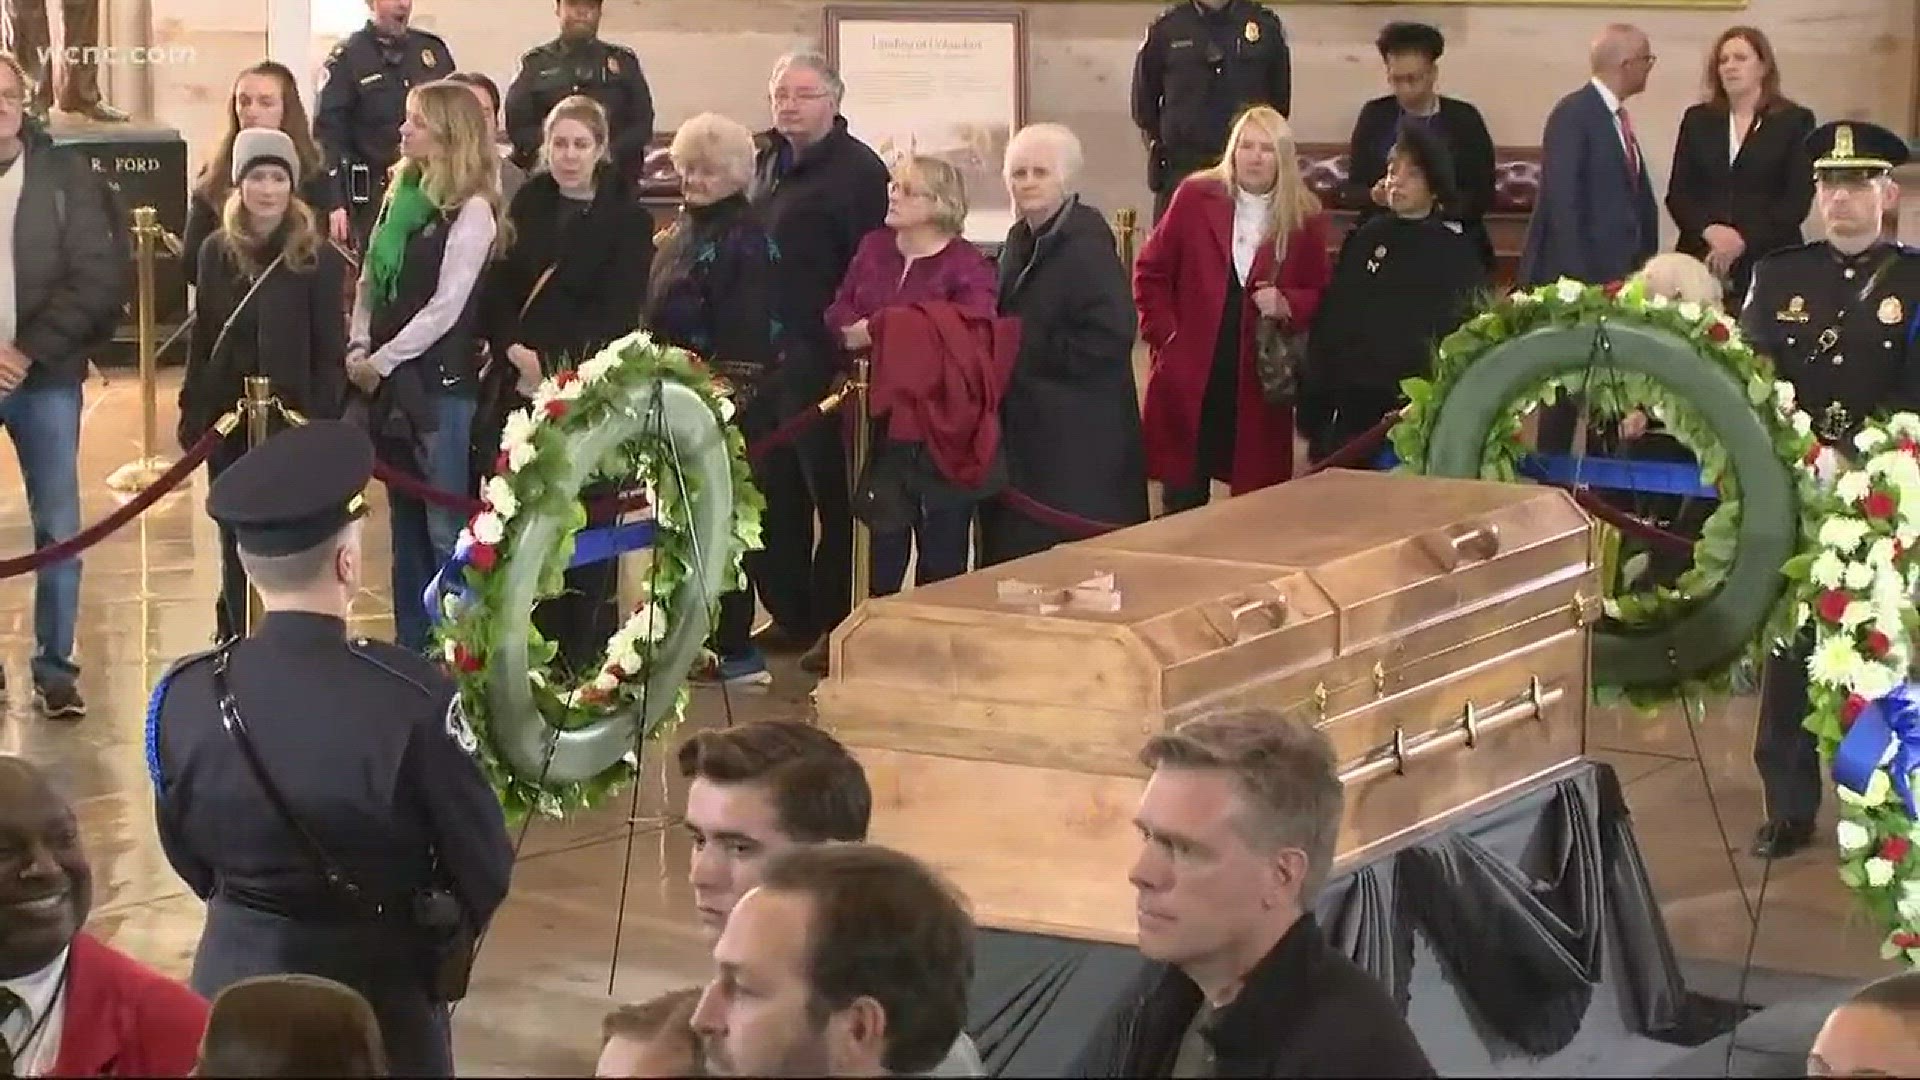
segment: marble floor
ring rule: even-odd
[[[457,1060],[473,1075],[577,1075],[592,1068],[600,1015],[615,1000],[636,1000],[705,978],[703,951],[684,878],[687,844],[669,820],[680,793],[654,756],[637,799],[565,822],[536,821],[526,833],[513,889],[480,954],[473,991],[456,1014]],[[17,693],[0,721],[0,750],[24,754],[51,766],[77,800],[98,883],[91,929],[118,946],[171,973],[185,975],[200,926],[202,907],[169,870],[155,838],[141,735],[148,688],[172,658],[206,646],[212,631],[218,560],[216,533],[201,509],[206,494],[204,474],[86,555],[78,656],[92,715],[77,724],[43,721]],[[1762,864],[1724,846],[1720,825],[1742,848],[1759,815],[1759,789],[1747,760],[1755,703],[1739,697],[1715,703],[1694,727],[1677,713],[1650,720],[1601,712],[1592,720],[1590,744],[1620,770],[1672,935],[1681,956],[1738,964],[1749,945],[1747,903],[1760,884]],[[1864,978],[1880,971],[1875,932],[1856,915],[1824,849],[1775,866],[1768,885],[1755,961],[1775,969]],[[112,372],[88,386],[81,461],[85,521],[98,520],[117,504],[103,481],[116,466],[139,455],[139,386],[130,373]],[[32,650],[31,578],[0,579],[0,660],[13,687],[28,686],[27,662]],[[734,718],[805,714],[811,681],[787,662],[769,691],[731,694]],[[0,453],[0,553],[24,553],[32,544],[24,497],[12,455]],[[367,634],[387,634],[391,609],[383,589],[370,589],[356,603],[356,621]],[[719,691],[697,692],[691,723],[722,723],[725,712]],[[384,529],[369,529],[373,582],[385,580]],[[170,379],[161,392],[160,431],[172,432]]]

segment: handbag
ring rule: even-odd
[[[456,897],[444,888],[417,889],[408,899],[406,911],[396,911],[367,895],[293,812],[259,756],[242,719],[228,676],[233,642],[218,653],[212,678],[224,729],[234,741],[277,815],[299,841],[308,859],[329,887],[341,895],[361,917],[382,921],[401,920],[432,935],[435,948],[432,986],[437,1000],[452,1002],[461,1000],[467,992],[476,949],[474,932],[467,924]]]
[[[1277,407],[1294,405],[1298,397],[1301,372],[1304,367],[1307,345],[1307,333],[1294,330],[1277,320],[1262,316],[1255,322],[1254,361],[1255,373],[1264,399],[1268,405]]]

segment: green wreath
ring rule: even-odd
[[[1779,569],[1814,535],[1814,483],[1800,464],[1815,446],[1809,418],[1794,409],[1791,385],[1774,381],[1769,363],[1746,346],[1732,321],[1698,305],[1647,295],[1642,284],[1595,286],[1565,280],[1502,298],[1440,342],[1432,378],[1403,382],[1410,404],[1389,436],[1405,471],[1516,482],[1523,453],[1522,425],[1527,414],[1559,393],[1585,391],[1590,413],[1611,420],[1643,407],[1694,456],[1720,500],[1694,548],[1692,566],[1675,584],[1610,596],[1594,642],[1595,693],[1604,700],[1623,698],[1645,711],[1682,696],[1694,700],[1729,687],[1735,664],[1758,656],[1793,629],[1794,600]]]
[[[685,714],[687,673],[702,651],[720,594],[746,585],[741,556],[759,546],[764,500],[752,484],[743,436],[728,422],[734,408],[725,388],[696,357],[636,333],[543,382],[529,406],[507,418],[495,476],[486,484],[483,509],[462,533],[465,595],[445,597],[436,639],[459,684],[459,701],[477,753],[511,820],[533,812],[553,817],[598,804],[636,774],[640,743],[660,737]],[[558,649],[531,624],[536,602],[562,593],[576,534],[587,521],[579,491],[598,479],[627,488],[644,483],[653,516],[652,561],[642,597],[591,674],[574,682],[552,667]]]

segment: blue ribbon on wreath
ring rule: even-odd
[[[1865,795],[1877,770],[1887,767],[1894,788],[1903,800],[1910,818],[1920,819],[1920,809],[1909,777],[1920,765],[1920,690],[1905,682],[1888,695],[1867,705],[1858,715],[1835,752],[1831,769],[1834,780],[1857,795]]]
[[[655,523],[651,520],[582,529],[575,534],[573,553],[567,570],[616,558],[624,554],[651,546],[655,535]],[[451,558],[435,575],[424,591],[423,600],[430,620],[436,624],[444,619],[443,598],[450,595],[464,600],[468,594],[463,573],[470,562],[471,538],[463,536]]]

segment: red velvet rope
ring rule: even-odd
[[[0,580],[35,571],[48,564],[69,559],[92,547],[125,525],[187,479],[207,458],[224,437],[219,427],[233,419],[231,413],[207,432],[176,462],[151,484],[102,520],[70,537],[24,555],[0,560]]]

